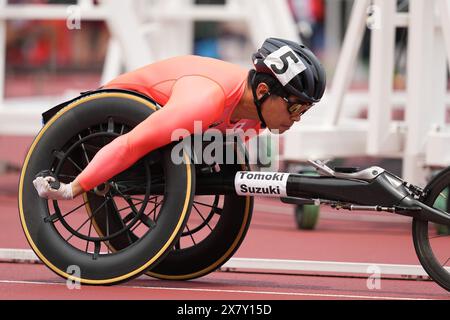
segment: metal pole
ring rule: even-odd
[[[111,37],[109,41],[102,72],[101,83],[102,85],[106,83],[116,77],[121,73],[122,67],[122,58],[120,46],[118,40]]]
[[[353,75],[354,69],[366,26],[366,10],[369,4],[369,0],[359,0],[354,2],[349,24],[346,32],[342,49],[339,58],[335,74],[333,78],[330,97],[330,103],[325,121],[325,125],[335,125],[338,123],[339,117],[341,111],[345,93],[349,86]]]
[[[445,70],[445,58],[442,62],[442,54],[436,54],[434,51],[436,38],[435,31],[435,16],[434,12],[436,1],[415,0],[410,2],[409,38],[408,41],[407,92],[406,121],[407,129],[406,142],[403,160],[403,177],[412,183],[421,185],[425,184],[426,174],[424,169],[425,161],[425,150],[426,138],[432,122],[439,118],[439,107],[435,105],[436,101],[433,88],[441,86],[438,77],[435,77],[435,71],[438,65]]]
[[[107,1],[102,1],[102,6],[107,13],[106,18],[106,22],[109,28],[111,35],[114,39],[118,40],[121,46],[121,51],[126,58],[124,63],[127,70],[133,70],[152,62],[154,58],[153,52],[150,46],[146,40],[140,28],[140,22],[134,6],[136,2],[132,1],[109,0]]]
[[[394,56],[395,46],[395,26],[396,0],[377,0],[373,3],[377,11],[375,18],[381,20],[376,23],[371,31],[371,39],[369,83],[369,113],[368,111],[369,124],[367,140],[367,153],[370,155],[377,155],[383,152],[383,147],[389,145],[385,143],[389,136],[389,130],[391,119],[391,99],[393,87]]]
[[[271,0],[269,3],[269,0],[265,8],[268,11],[272,12],[274,17],[284,17],[281,19],[277,19],[273,26],[277,36],[288,39],[298,42],[300,41],[299,31],[297,27],[295,22],[294,17],[290,11],[287,1]]]
[[[325,61],[325,65],[330,68],[334,69],[337,65],[337,59],[341,45],[342,31],[341,29],[340,18],[342,14],[342,0],[326,0],[326,9],[325,32],[325,50],[324,55]]]
[[[440,0],[439,3],[439,7],[438,5],[440,16],[440,21],[442,29],[444,43],[446,48],[447,58],[449,70],[450,70],[450,1],[446,0]]]

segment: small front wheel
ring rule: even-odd
[[[297,228],[303,230],[311,230],[315,229],[319,216],[319,210],[320,212],[319,206],[313,205],[298,205],[295,209],[295,217]]]
[[[450,235],[447,233],[441,233],[432,222],[416,219],[413,219],[412,229],[414,246],[418,257],[423,267],[432,279],[445,289],[450,291]],[[448,194],[450,189],[450,168],[447,168],[432,179],[425,189],[426,195],[423,201],[426,205],[445,212],[450,215]]]

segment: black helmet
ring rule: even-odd
[[[326,84],[326,75],[323,67],[314,54],[305,46],[292,41],[275,38],[268,38],[257,52],[252,55],[253,64],[257,72],[267,73],[278,79],[288,93],[294,95],[301,101],[305,103],[315,103],[319,101],[323,95]]]

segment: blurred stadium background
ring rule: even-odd
[[[379,165],[422,187],[433,173],[450,164],[450,92],[448,62],[450,58],[450,0],[126,0],[0,0],[0,207],[6,213],[0,217],[0,261],[5,253],[20,256],[21,250],[4,251],[4,248],[30,249],[22,236],[16,211],[17,185],[20,169],[28,148],[41,126],[41,112],[77,96],[80,92],[97,88],[121,73],[160,59],[182,54],[195,54],[222,59],[251,68],[251,53],[270,35],[304,42],[320,58],[326,68],[328,81],[324,99],[280,139],[280,170],[296,171],[304,168],[307,159],[330,159],[332,165],[365,167]],[[288,259],[361,261],[418,264],[410,240],[410,219],[393,215],[369,214],[342,216],[324,209],[322,229],[312,233],[290,232],[295,220],[286,219],[286,215],[295,215],[292,206],[265,199],[255,205],[256,226],[241,254]],[[271,230],[284,235],[272,237],[272,251],[260,245]]]

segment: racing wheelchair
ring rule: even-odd
[[[31,145],[23,165],[19,185],[19,209],[21,224],[30,246],[43,263],[60,276],[92,285],[108,285],[123,282],[143,274],[162,279],[185,280],[197,278],[214,271],[232,257],[244,239],[250,223],[254,195],[268,195],[293,204],[323,204],[338,209],[384,211],[412,217],[412,236],[415,249],[420,262],[431,278],[446,290],[450,290],[450,269],[446,266],[450,260],[448,252],[449,237],[433,234],[433,224],[450,226],[448,192],[450,184],[450,167],[444,170],[434,177],[424,189],[414,186],[380,167],[372,167],[362,170],[351,168],[332,169],[320,161],[310,161],[319,174],[314,176],[297,174],[251,171],[243,146],[237,142],[224,144],[223,148],[237,159],[236,164],[214,164],[194,163],[192,154],[185,148],[179,149],[182,162],[178,164],[171,161],[171,153],[179,141],[149,153],[131,167],[74,200],[56,201],[39,198],[31,182],[41,170],[50,170],[62,183],[72,181],[89,163],[99,149],[117,137],[128,132],[135,126],[160,108],[157,103],[139,93],[123,90],[108,89],[82,93],[79,97],[50,109],[43,114],[43,127]],[[73,274],[71,266],[77,266],[80,274]]]

